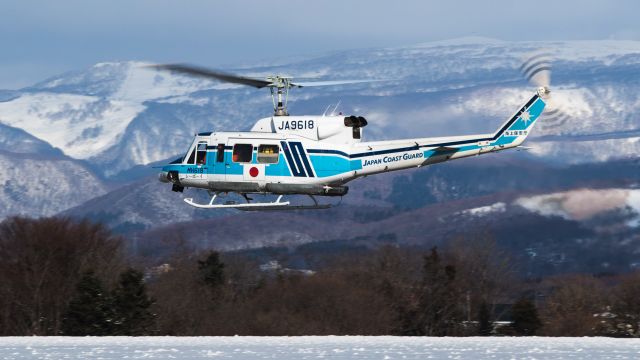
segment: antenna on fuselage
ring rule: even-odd
[[[328,111],[332,104],[329,104],[325,109],[322,115],[322,117],[325,117],[326,116]]]
[[[336,111],[340,105],[341,104],[341,100],[338,100],[338,101],[330,114],[331,116],[335,116],[336,112]]]

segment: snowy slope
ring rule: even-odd
[[[65,209],[82,203],[94,197],[106,193],[107,187],[89,169],[72,159],[57,157],[48,158],[42,155],[26,154],[19,154],[0,152],[0,165],[3,170],[0,174],[0,218],[15,215],[38,216],[48,216],[56,214]]]
[[[640,129],[636,114],[640,109],[638,73],[640,69],[640,42],[630,41],[511,42],[480,38],[464,38],[450,41],[427,43],[401,47],[353,50],[288,61],[284,59],[269,65],[227,70],[253,76],[280,73],[308,79],[386,79],[390,81],[325,88],[298,89],[291,94],[290,110],[294,113],[320,113],[330,104],[342,100],[341,111],[365,115],[371,121],[364,134],[371,139],[411,136],[419,131],[424,136],[491,131],[532,93],[531,87],[522,80],[517,70],[525,54],[540,48],[550,49],[557,57],[554,70],[554,94],[573,116],[570,122],[559,124],[541,122],[534,136],[557,136],[536,146],[535,155],[570,162],[604,161],[613,158],[633,156],[640,151],[637,133],[620,146],[597,146],[603,139],[576,147],[562,142],[564,136],[615,135]],[[257,118],[270,115],[271,103],[267,92],[150,70],[141,62],[112,62],[97,64],[89,69],[61,75],[9,95],[0,104],[0,123],[19,128],[79,159],[89,159],[101,173],[111,176],[139,164],[147,164],[172,157],[184,151],[194,132],[210,130],[248,129]],[[573,150],[570,157],[558,157],[560,153]]]
[[[49,358],[116,359],[130,358],[179,359],[296,359],[409,359],[498,359],[636,359],[640,350],[640,343],[635,339],[595,338],[507,337],[465,337],[459,338],[435,337],[349,336],[269,337],[235,337],[7,337],[0,339],[0,357],[16,359]]]
[[[62,150],[67,155],[77,159],[86,159],[101,153],[116,143],[134,117],[145,108],[141,104],[82,95],[39,92],[24,95],[10,102],[0,102],[0,120],[3,124],[22,129],[36,137]]]
[[[124,233],[130,233],[155,227],[161,225],[227,215],[236,211],[224,210],[212,212],[202,211],[187,205],[181,200],[186,196],[193,197],[205,202],[206,193],[188,189],[183,193],[172,192],[166,185],[158,182],[156,177],[149,178],[145,178],[135,183],[126,185],[101,196],[96,196],[88,201],[61,213],[61,215],[79,218],[86,217],[96,221],[101,221],[117,232]]]
[[[0,124],[0,151],[4,151],[23,154],[21,153],[37,154],[49,156],[64,156],[61,150],[53,147],[48,143],[37,138],[31,135],[24,130]]]

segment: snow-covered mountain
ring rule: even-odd
[[[271,115],[271,99],[265,91],[155,71],[140,62],[104,62],[83,70],[59,75],[18,91],[0,91],[0,150],[9,170],[4,171],[6,196],[0,198],[4,217],[11,214],[50,215],[94,199],[83,208],[74,208],[73,215],[81,215],[83,211],[123,229],[152,227],[158,222],[186,221],[214,216],[186,209],[175,194],[146,176],[153,171],[144,167],[176,156],[187,148],[195,132],[214,130],[247,130],[258,118]],[[526,54],[543,47],[556,55],[553,84],[554,94],[573,117],[563,124],[541,121],[528,145],[533,147],[529,154],[544,162],[583,163],[608,161],[619,158],[637,157],[640,152],[640,127],[636,114],[640,108],[640,41],[510,42],[479,38],[465,38],[456,40],[390,48],[360,49],[294,59],[283,59],[250,67],[223,69],[248,76],[262,76],[274,73],[291,75],[300,80],[375,79],[386,81],[329,87],[296,89],[292,92],[289,107],[292,113],[322,113],[328,105],[340,102],[340,111],[366,116],[370,124],[365,130],[365,139],[445,135],[492,131],[534,91],[521,77],[518,68]],[[374,189],[366,195],[353,191],[349,198],[359,197],[357,203],[387,202],[373,199]],[[132,183],[106,194],[121,184],[123,179]],[[32,171],[39,175],[21,176]]]
[[[341,101],[341,111],[365,115],[371,121],[365,136],[379,139],[414,135],[420,128],[425,135],[441,135],[494,130],[531,92],[533,88],[522,80],[517,69],[527,53],[544,47],[555,55],[554,82],[555,94],[574,117],[570,123],[541,125],[535,132],[541,141],[532,152],[538,156],[569,161],[599,161],[636,154],[640,151],[640,141],[637,133],[623,141],[583,138],[595,134],[617,134],[640,129],[636,114],[640,106],[637,94],[640,90],[640,41],[509,42],[480,38],[465,38],[456,40],[382,49],[361,49],[290,61],[278,61],[277,65],[225,70],[252,76],[282,73],[305,79],[385,79],[389,81],[316,89],[303,89],[292,92],[290,107],[292,113],[321,113],[329,104]],[[194,132],[208,130],[248,129],[257,118],[270,115],[270,98],[262,91],[155,71],[138,62],[98,63],[89,69],[58,76],[12,94],[0,103],[0,123],[19,129],[77,159],[85,159],[103,175],[112,176],[136,165],[147,164],[169,158],[185,150]],[[572,142],[566,143],[562,140],[570,134]],[[567,150],[571,156],[558,157]]]
[[[69,158],[48,156],[44,154],[22,154],[0,151],[0,165],[3,170],[0,174],[0,218],[15,215],[32,216],[49,216],[54,215],[68,208],[81,204],[94,197],[105,194],[108,188],[92,171],[78,161]]]

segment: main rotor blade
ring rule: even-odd
[[[161,64],[157,65],[150,65],[150,67],[161,70],[166,70],[193,76],[209,78],[219,80],[225,82],[245,85],[257,88],[263,88],[273,83],[272,82],[264,80],[245,77],[195,66],[186,64]]]
[[[327,86],[331,86],[347,84],[351,84],[382,81],[384,80],[336,80],[334,81],[321,81],[299,82],[291,83],[291,86],[300,87],[306,87]]]

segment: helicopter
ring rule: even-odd
[[[545,108],[549,94],[550,67],[544,59],[533,57],[523,64],[521,70],[537,87],[533,94],[517,111],[492,133],[446,137],[416,138],[382,141],[363,141],[363,129],[369,122],[361,115],[289,115],[287,107],[289,90],[293,88],[336,85],[365,82],[369,80],[295,82],[291,77],[275,75],[262,79],[247,77],[186,64],[149,65],[155,69],[253,87],[270,89],[274,112],[272,116],[257,120],[250,131],[201,132],[196,135],[185,155],[162,167],[159,177],[160,182],[172,184],[172,191],[181,192],[186,188],[206,189],[211,197],[209,203],[199,203],[190,198],[182,199],[189,205],[203,209],[215,209],[230,208],[248,211],[274,210],[325,209],[334,205],[318,201],[318,197],[343,197],[350,190],[346,184],[356,179],[376,174],[427,166],[452,160],[496,152],[520,147],[532,130]],[[307,195],[314,203],[305,205],[293,204],[283,196]],[[230,193],[240,194],[247,202],[220,201],[221,197]],[[251,198],[252,194],[274,195],[275,201],[258,202]]]

